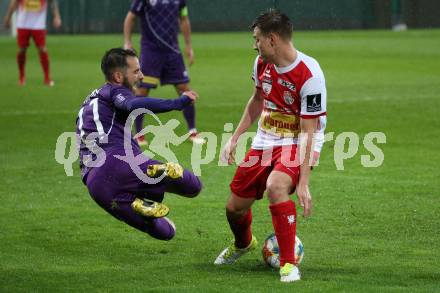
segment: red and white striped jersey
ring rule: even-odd
[[[298,136],[300,132],[300,118],[314,118],[319,117],[318,129],[314,146],[314,150],[320,152],[324,141],[324,130],[326,123],[326,103],[327,95],[324,75],[317,61],[311,57],[297,51],[297,57],[293,63],[285,67],[279,67],[270,63],[265,63],[260,56],[257,57],[254,64],[253,77],[256,87],[260,89],[264,98],[264,107],[258,125],[257,133],[253,140],[252,145],[252,149],[266,149],[275,146],[298,144]]]
[[[33,29],[37,30],[46,29],[47,5],[47,0],[18,0],[17,23],[17,28],[22,29]]]

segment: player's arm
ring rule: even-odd
[[[251,125],[260,117],[263,107],[264,99],[261,92],[261,88],[255,87],[254,93],[249,100],[246,106],[240,121],[234,133],[231,138],[225,146],[222,152],[222,160],[231,164],[235,162],[235,150],[239,137],[248,130]]]
[[[310,166],[312,165],[311,158],[314,134],[317,128],[318,121],[319,117],[315,117],[317,118],[300,119],[301,130],[300,137],[300,146],[301,158],[302,162],[300,168],[300,174],[299,181],[296,187],[297,194],[299,202],[301,206],[304,210],[303,215],[308,217],[311,213],[312,201],[311,195],[309,189],[309,179],[311,170]]]
[[[52,12],[53,18],[53,24],[56,29],[60,28],[62,24],[59,8],[58,1],[56,0],[50,0],[50,4]]]
[[[154,113],[160,113],[167,112],[175,110],[182,110],[186,106],[194,102],[197,96],[195,92],[190,91],[188,92],[184,92],[179,98],[173,99],[165,99],[146,97],[134,97],[130,94],[122,93],[116,96],[114,103],[116,108],[121,111],[129,113],[136,109],[147,109]],[[126,98],[128,96],[131,98]]]
[[[264,100],[261,93],[261,89],[255,88],[254,92],[248,102],[246,106],[239,124],[232,137],[233,141],[237,142],[240,135],[247,131],[250,126],[260,117],[263,107],[263,102]]]
[[[319,118],[321,116],[326,115],[326,97],[325,80],[322,73],[311,78],[305,82],[300,92],[301,99],[300,130],[301,130],[299,139],[301,159],[300,171],[300,175],[298,183],[296,187],[296,191],[300,205],[303,207],[303,215],[308,216],[311,214],[312,202],[311,194],[309,188],[309,180],[311,169],[313,164],[311,156],[314,146],[314,136],[317,130]]]
[[[132,13],[134,12],[129,11],[126,16],[124,22],[123,30],[124,34],[124,49],[133,49],[132,40],[131,42],[132,33],[136,17],[136,14]]]
[[[180,27],[182,34],[184,38],[185,46],[185,54],[188,59],[189,64],[192,65],[194,62],[194,53],[192,48],[191,33],[191,27],[190,20],[188,14],[188,10],[186,6],[181,9],[180,16]]]
[[[3,20],[4,27],[7,29],[9,29],[11,25],[11,19],[13,12],[17,9],[18,5],[18,0],[11,0],[9,4],[7,12]]]

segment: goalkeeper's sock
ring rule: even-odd
[[[288,201],[270,205],[269,207],[272,215],[272,221],[279,248],[280,262],[281,268],[286,263],[295,264],[294,251],[296,228],[296,210],[294,202],[289,199]]]

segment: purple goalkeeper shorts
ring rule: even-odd
[[[114,157],[113,154],[108,154],[104,165],[98,168],[92,168],[88,174],[86,180],[87,187],[92,198],[106,211],[116,218],[139,230],[147,233],[154,238],[162,240],[169,240],[174,237],[175,231],[174,227],[164,218],[153,219],[144,217],[136,213],[131,206],[132,202],[137,198],[143,198],[152,200],[162,202],[165,192],[175,193],[180,195],[195,196],[200,192],[202,186],[199,178],[189,171],[185,169],[183,178],[176,180],[163,179],[161,182],[153,185],[147,184],[140,180],[131,169],[129,164]],[[139,166],[145,173],[148,165],[161,163],[151,159]]]
[[[171,52],[164,52],[147,48],[142,48],[140,56],[140,65],[144,78],[141,84],[141,87],[154,88],[160,83],[163,85],[168,84],[184,84],[189,83],[190,80],[183,59],[182,54],[170,51]]]

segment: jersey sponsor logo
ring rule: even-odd
[[[260,128],[264,131],[271,134],[281,137],[297,137],[299,132],[299,121],[295,115],[290,114],[286,114],[265,109],[262,114],[260,122]]]
[[[286,81],[280,78],[279,77],[277,83],[287,88],[292,91],[296,91],[296,88],[294,84],[288,81]]]
[[[24,3],[24,7],[26,11],[29,11],[36,12],[41,10],[42,6],[41,0],[25,0]]]
[[[286,103],[286,104],[291,105],[294,103],[294,98],[293,98],[291,93],[288,91],[284,91],[283,96],[283,98]]]
[[[149,2],[151,6],[155,6],[157,4],[157,0],[149,0]]]
[[[268,95],[270,94],[272,87],[272,80],[270,79],[263,79],[262,83],[262,87],[265,94]]]
[[[317,94],[313,95],[307,95],[307,112],[316,112],[321,111],[322,107],[321,106],[321,94]]]

